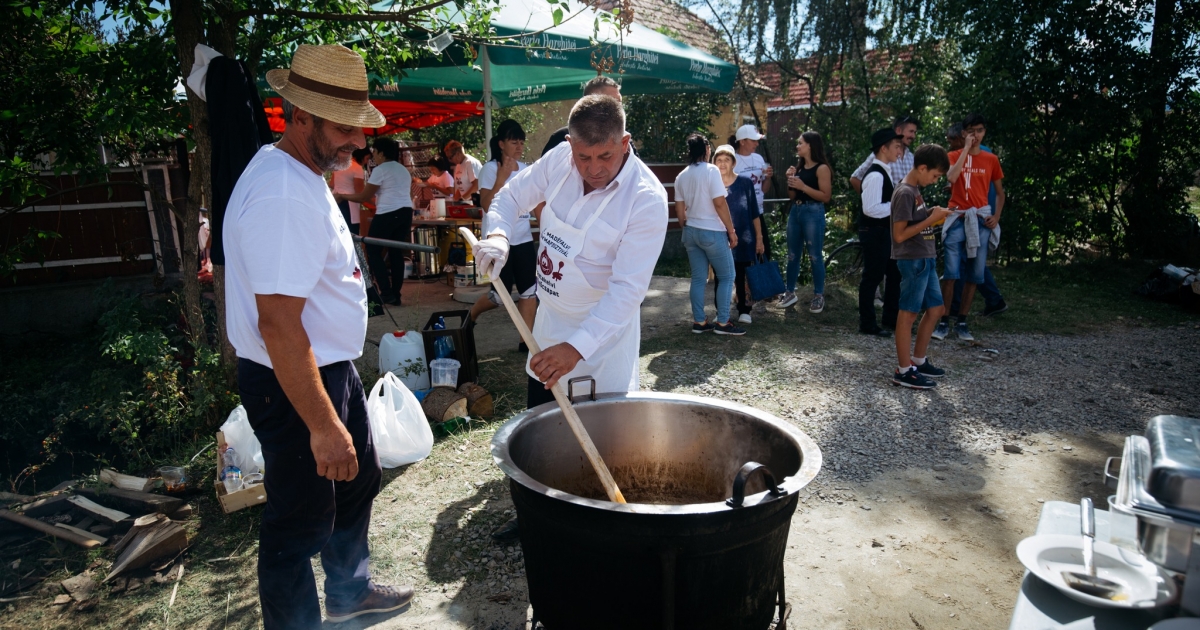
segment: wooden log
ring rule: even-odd
[[[142,516],[134,520],[129,530],[114,546],[114,553],[119,555],[134,539],[139,532],[154,526],[166,517],[156,513]]]
[[[66,529],[59,528],[25,516],[6,510],[0,509],[0,518],[22,525],[28,528],[78,545],[89,549],[101,545],[96,540],[82,536]]]
[[[122,474],[110,469],[102,469],[99,476],[100,480],[113,486],[120,489],[139,492],[146,492],[152,488],[154,484],[153,480],[145,478]]]
[[[54,527],[62,528],[75,533],[83,537],[95,540],[101,545],[103,545],[107,542],[107,538],[95,534],[86,530],[61,523],[57,523]]]
[[[465,395],[467,399],[468,411],[470,415],[482,418],[491,418],[494,413],[494,403],[492,395],[482,387],[475,383],[464,383],[458,388],[458,393]]]
[[[0,492],[0,502],[5,503],[27,503],[33,501],[34,497],[18,494],[6,492]]]
[[[128,490],[113,487],[98,491],[91,489],[80,489],[77,494],[85,496],[99,503],[115,506],[133,513],[153,513],[169,514],[177,510],[183,505],[184,501],[180,498],[151,493]]]
[[[155,524],[127,535],[130,540],[118,557],[105,581],[109,580],[123,572],[143,567],[163,557],[180,553],[187,547],[187,538],[185,530],[179,524],[160,516]]]
[[[131,515],[121,511],[105,507],[83,496],[76,495],[69,498],[68,501],[78,508],[86,512],[101,521],[111,524],[115,524],[129,517]]]
[[[432,390],[422,402],[422,409],[429,420],[435,422],[442,422],[457,417],[466,417],[468,414],[467,397],[452,389],[439,387]]]
[[[22,507],[21,513],[29,517],[39,517],[52,515],[72,508],[73,506],[69,502],[70,495],[61,494],[37,500]]]

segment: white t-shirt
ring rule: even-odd
[[[331,177],[333,185],[333,193],[352,194],[356,192],[354,184],[354,179],[365,179],[364,174],[363,167],[352,159],[350,165],[347,169],[332,173]],[[360,203],[351,201],[348,202],[352,224],[356,224],[360,223]]]
[[[477,180],[482,169],[482,165],[479,160],[464,152],[464,158],[463,162],[455,166],[454,177],[457,191],[460,193],[460,197],[465,196],[472,184]]]
[[[748,176],[754,185],[760,214],[764,212],[764,193],[763,186],[766,180],[764,173],[768,165],[763,157],[759,154],[755,153],[745,156],[735,153],[735,174]]]
[[[681,200],[685,203],[686,226],[703,230],[725,232],[726,227],[717,214],[714,204],[714,198],[725,198],[726,190],[719,170],[715,165],[705,162],[698,162],[687,167],[675,178],[675,200]]]
[[[379,186],[376,197],[377,214],[385,214],[401,208],[413,208],[411,193],[412,184],[410,171],[397,161],[388,161],[375,167],[372,171],[367,183]]]
[[[433,184],[452,189],[454,185],[454,179],[451,173],[445,171],[444,170],[440,176],[431,176],[425,180],[428,183]],[[444,198],[448,196],[435,189],[431,189],[432,195],[435,198]]]
[[[499,163],[494,160],[490,160],[482,166],[479,176],[480,190],[487,190],[495,186]],[[529,217],[525,217],[514,225],[514,231],[510,240],[510,245],[517,245],[533,241],[533,239]],[[517,170],[510,174],[506,184],[521,170],[527,167],[526,163],[517,160]],[[481,234],[488,234],[488,213],[485,212],[481,227]]]
[[[223,241],[226,257],[226,312],[228,336],[239,357],[273,368],[258,326],[258,313],[255,295],[279,294],[307,299],[300,317],[319,367],[357,358],[362,354],[367,322],[366,292],[350,234],[325,179],[273,145],[264,145],[249,163],[233,190],[224,218]]]

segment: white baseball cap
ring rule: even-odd
[[[754,125],[748,124],[738,128],[735,135],[736,140],[740,141],[744,139],[759,140],[765,137],[764,135],[759,133]]]

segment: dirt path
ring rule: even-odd
[[[794,606],[791,628],[1006,628],[1023,572],[1013,549],[1034,530],[1044,500],[1076,501],[1085,494],[1104,508],[1107,495],[1100,472],[1105,456],[1119,454],[1124,436],[1139,431],[1156,412],[1200,416],[1199,368],[1194,358],[1200,346],[1200,331],[1192,325],[1145,329],[1133,322],[1094,334],[1071,336],[992,334],[975,346],[949,341],[935,345],[933,355],[952,372],[938,392],[918,393],[886,385],[893,352],[890,341],[855,335],[805,312],[757,314],[749,336],[734,340],[687,333],[686,280],[656,277],[643,312],[643,384],[646,388],[730,399],[761,408],[800,425],[823,449],[826,467],[805,493],[792,525],[786,559],[787,593]],[[489,431],[481,431],[451,450],[453,465],[438,453],[388,486],[384,495],[417,496],[432,488],[450,488],[435,521],[455,534],[434,536],[425,553],[415,553],[402,543],[399,577],[420,579],[423,562],[431,566],[412,611],[368,626],[376,628],[465,628],[493,630],[525,628],[529,613],[517,551],[497,547],[485,535],[512,507],[500,475],[487,457]],[[386,529],[393,518],[428,526],[403,499],[380,502],[373,530]],[[500,352],[507,370],[520,369],[520,354]],[[1002,443],[1021,443],[1026,453],[1012,456],[999,450]],[[505,559],[487,567],[497,549]],[[442,562],[461,550],[464,559]],[[442,471],[435,481],[429,469]]]

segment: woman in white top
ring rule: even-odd
[[[482,166],[479,176],[479,190],[481,205],[486,210],[490,207],[495,196],[516,173],[528,165],[520,160],[524,151],[526,135],[521,125],[514,120],[508,119],[499,124],[490,142],[491,159]],[[500,272],[500,277],[510,292],[515,288],[520,296],[517,302],[517,307],[531,331],[537,309],[536,290],[536,266],[537,244],[533,239],[528,218],[519,221],[510,240],[510,252],[508,260]],[[474,304],[470,312],[471,326],[482,313],[499,306],[499,298],[493,290]],[[488,234],[488,218],[485,212],[482,234]],[[525,344],[521,343],[518,348],[524,351]]]
[[[335,199],[362,202],[376,196],[376,213],[370,225],[368,237],[407,242],[411,242],[411,232],[413,213],[411,194],[412,180],[410,172],[399,162],[400,148],[396,141],[388,138],[379,138],[373,142],[373,157],[376,164],[361,192],[353,194],[335,194]],[[379,288],[380,299],[386,304],[400,306],[405,262],[405,258],[399,250],[388,250],[388,263],[385,267],[383,246],[369,246],[367,248],[369,269]]]
[[[702,135],[693,133],[687,139],[690,163],[676,178],[674,186],[676,213],[683,230],[683,243],[687,251],[691,269],[690,297],[693,319],[692,333],[701,333],[711,331],[726,335],[743,335],[745,331],[733,325],[730,319],[730,309],[735,273],[732,251],[738,241],[725,196],[726,192],[720,171],[708,161],[711,148],[707,139]],[[704,293],[710,264],[717,278],[716,295],[717,317],[714,323],[708,323],[704,308]]]

